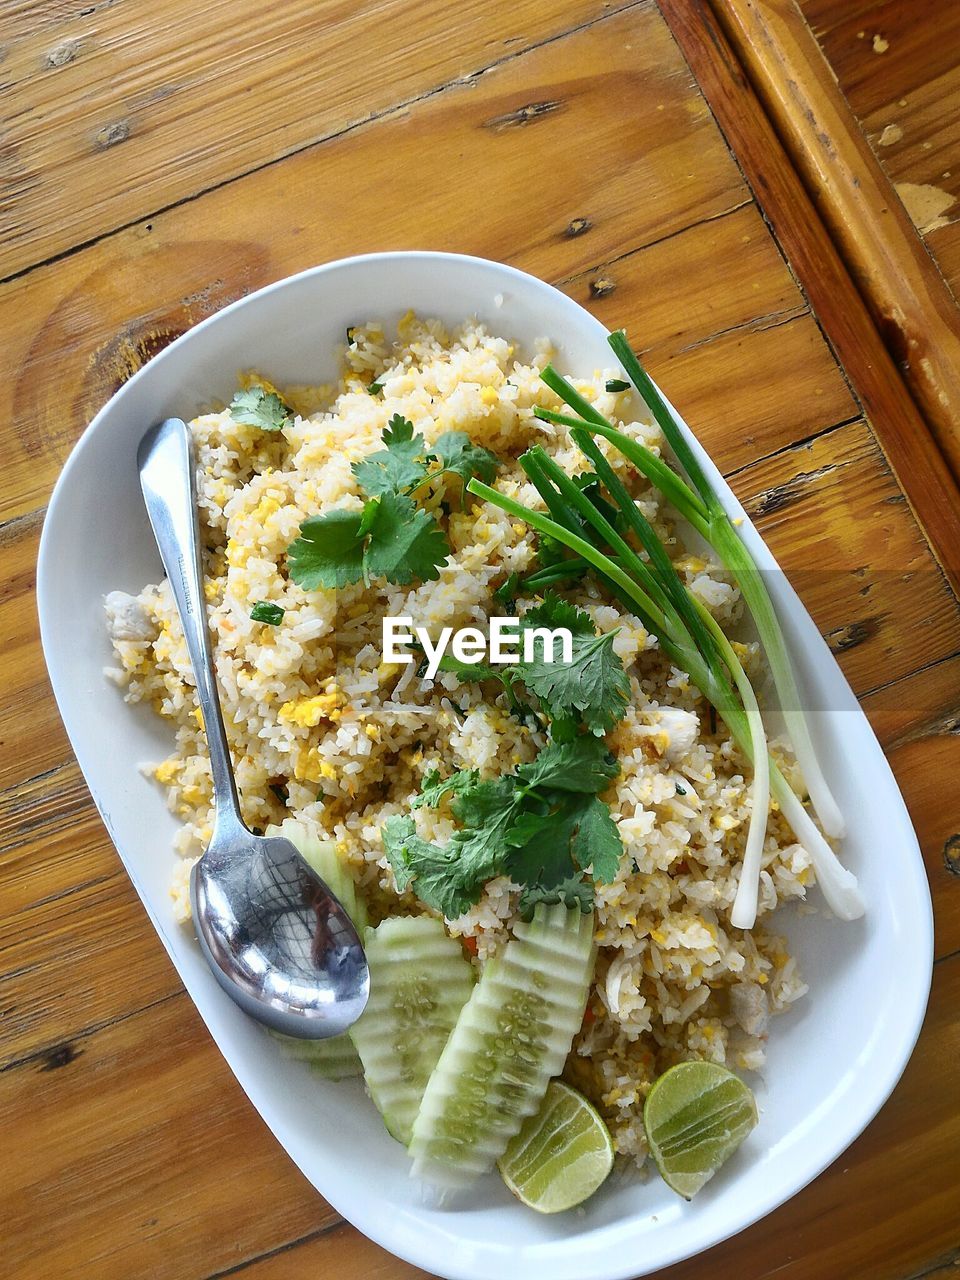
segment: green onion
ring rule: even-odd
[[[548,508],[549,515],[532,509],[474,478],[467,485],[468,490],[572,551],[577,559],[550,566],[550,572],[590,567],[658,639],[664,652],[682,669],[722,717],[736,743],[754,765],[754,800],[740,887],[735,905],[735,927],[752,928],[756,913],[760,864],[771,790],[795,833],[809,852],[828,903],[840,918],[854,919],[864,910],[855,877],[844,869],[769,755],[761,716],[754,691],[731,644],[709,612],[689,595],[653,530],[584,429],[597,427],[595,410],[552,370],[552,385],[584,419],[572,423],[579,446],[593,462],[598,475],[650,559],[646,564],[603,513],[539,446],[528,451],[519,461]],[[582,535],[590,525],[612,552],[608,554]],[[708,507],[690,492],[695,514]]]
[[[580,427],[611,440],[630,461],[662,492],[686,520],[706,538],[708,533],[707,512],[702,502],[683,480],[667,464],[648,449],[627,437],[623,436],[623,446],[613,438],[622,436],[598,414],[590,418],[576,417],[537,407],[533,414],[540,419],[572,428]],[[544,377],[554,371],[548,366],[543,372]]]
[[[252,607],[249,617],[256,622],[276,626],[281,623],[285,612],[283,608],[273,603],[265,601],[259,601]]]
[[[760,572],[717,497],[671,411],[629,346],[625,333],[621,330],[609,336],[609,342],[631,380],[650,409],[679,461],[696,488],[708,513],[706,530],[700,530],[735,578],[755,623],[766,655],[788,731],[807,790],[822,827],[829,835],[840,836],[844,834],[844,820],[820,766],[801,704],[795,676],[778,619]],[[605,423],[607,429],[601,433],[632,461],[631,453],[620,444],[629,439]],[[664,495],[673,502],[671,495],[663,488]]]

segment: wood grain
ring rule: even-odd
[[[168,341],[226,302],[279,277],[340,255],[423,244],[508,260],[552,280],[561,280],[744,204],[747,194],[741,177],[657,13],[647,6],[616,15],[497,67],[477,80],[418,102],[413,107],[297,155],[78,252],[62,262],[0,287],[0,417],[12,423],[0,499],[6,519],[41,506],[79,431],[121,382]],[[560,102],[563,107],[525,124],[491,127],[530,102]],[[613,93],[630,119],[657,119],[657,131],[625,129],[607,107]],[[469,192],[490,192],[497,196],[482,219]],[[591,138],[591,163],[585,165],[572,139]],[[570,223],[581,217],[592,223],[586,234],[570,236]],[[409,164],[410,147],[415,147],[420,163]],[[538,175],[530,155],[541,157]]]
[[[923,514],[922,524],[937,558],[947,571],[955,591],[960,590],[960,491],[872,321],[866,305],[847,270],[707,0],[660,0],[660,7],[745,173],[827,336],[853,386],[908,501]]]
[[[3,638],[3,697],[0,701],[0,788],[36,775],[62,762],[69,755],[69,745],[54,704],[40,648],[39,625],[34,600],[37,555],[43,511],[0,524],[0,624],[0,634]]]
[[[899,1279],[948,1262],[957,1243],[949,1208],[959,1124],[955,1006],[960,990],[960,883],[944,854],[960,824],[960,799],[940,780],[955,767],[960,700],[957,606],[871,432],[875,430],[948,568],[956,519],[949,482],[894,369],[743,78],[693,0],[663,0],[703,83],[763,205],[762,213],[660,16],[649,3],[615,12],[559,0],[502,14],[475,0],[464,9],[465,43],[440,40],[435,4],[409,4],[425,23],[422,79],[414,35],[395,48],[399,4],[360,11],[292,3],[250,35],[250,0],[208,4],[190,17],[209,36],[211,64],[169,99],[133,103],[137,91],[162,84],[185,22],[183,0],[171,0],[169,33],[151,24],[142,77],[131,89],[128,39],[148,21],[123,0],[81,11],[58,0],[21,0],[5,12],[3,80],[44,49],[59,50],[63,106],[53,105],[46,71],[8,86],[28,113],[41,101],[56,123],[37,172],[38,186],[14,210],[37,213],[36,236],[58,236],[47,164],[91,111],[118,101],[105,81],[108,65],[144,126],[103,152],[111,167],[64,164],[63,180],[75,194],[92,175],[110,174],[86,205],[64,211],[66,257],[0,287],[0,401],[5,467],[0,479],[0,628],[8,695],[0,712],[0,965],[3,1260],[17,1278],[139,1276],[191,1280],[248,1272],[265,1280],[310,1273],[402,1280],[421,1274],[363,1240],[310,1190],[250,1109],[188,1002],[86,797],[46,689],[30,597],[42,503],[71,442],[109,393],[165,343],[226,301],[281,275],[346,252],[424,243],[505,258],[557,282],[610,324],[627,323],[632,338],[728,472],[811,605],[886,742],[922,839],[936,904],[938,974],[923,1045],[889,1107],[842,1161],[767,1222],[670,1275],[774,1276],[796,1280]],[[355,35],[343,66],[362,67],[348,93],[338,79],[324,105],[308,71],[311,111],[294,120],[289,101],[264,105],[258,67],[299,66],[323,14],[334,43]],[[263,116],[264,158],[381,111],[383,116],[240,177]],[[440,84],[458,53],[493,62],[504,30],[517,33],[502,64],[464,83]],[[196,149],[192,191],[237,174],[235,181],[152,216],[184,191],[174,167],[186,137]],[[111,40],[67,58],[62,49],[87,20]],[[393,110],[408,73],[416,101]],[[99,243],[80,247],[77,227],[88,222]],[[288,35],[295,15],[302,16],[303,50]],[[368,71],[386,48],[382,86]],[[197,1116],[205,1117],[210,1150],[202,1150]],[[553,39],[587,15],[599,20]],[[104,235],[127,215],[136,225]],[[596,297],[600,277],[615,287]]]
[[[854,690],[863,695],[878,685],[891,683],[916,669],[918,651],[932,662],[955,653],[957,646],[957,602],[935,565],[869,430],[859,421],[750,467],[734,484],[746,508],[837,655]],[[882,561],[875,555],[878,541],[885,547]],[[916,643],[905,647],[903,637],[910,634]]]
[[[105,831],[75,762],[0,793],[0,872],[5,887],[0,912],[0,1006],[3,1028],[0,1069],[33,1056],[56,1056],[77,1037],[136,1012],[182,990],[178,976],[144,916],[142,905]],[[118,975],[136,975],[135,982],[118,980]]]
[[[919,205],[914,194],[913,222],[956,297],[960,296],[960,167],[957,160],[960,137],[960,8],[950,0],[935,0],[925,5],[921,22],[912,0],[859,0],[839,6],[834,0],[800,0],[800,8],[817,38],[860,127],[888,177],[899,190],[905,182],[921,189]],[[933,217],[930,200],[937,201],[942,211]]]
[[[70,1052],[0,1073],[0,1113],[4,1118],[4,1177],[0,1182],[0,1216],[4,1223],[4,1268],[19,1280],[46,1280],[58,1274],[76,1280],[117,1280],[146,1275],[162,1280],[204,1275],[237,1264],[252,1254],[328,1224],[336,1217],[289,1161],[231,1076],[187,996],[181,994],[163,1001],[72,1046]]]
[[[942,278],[928,257],[905,210],[853,120],[824,59],[794,0],[714,0],[716,11],[805,182],[821,216],[845,258],[882,333],[906,377],[934,435],[958,478],[960,471],[960,314]]]
[[[106,5],[44,5],[44,22],[31,4],[5,20],[5,56],[0,84],[0,111],[7,122],[0,162],[0,186],[8,212],[0,217],[0,279],[184,199],[457,80],[468,81],[489,66],[610,11],[600,0],[555,0],[545,9],[529,0],[494,7],[482,0],[465,0],[456,7],[456,39],[451,38],[449,8],[440,0],[385,0],[365,6],[334,0],[291,0],[266,7],[255,0],[165,0],[160,23],[156,11],[128,0]]]

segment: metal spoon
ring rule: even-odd
[[[369,993],[369,972],[360,939],[344,908],[286,838],[256,837],[243,823],[216,687],[203,590],[194,465],[189,428],[174,417],[149,430],[138,448],[138,467],[146,507],[180,617],[193,670],[211,762],[215,817],[211,842],[191,874],[191,899],[200,945],[220,985],[250,1015],[281,1033],[319,1040],[342,1033],[362,1014]]]

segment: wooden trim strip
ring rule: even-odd
[[[708,0],[659,0],[660,8],[734,154],[856,392],[903,491],[955,593],[960,594],[960,488],[900,374],[811,199],[740,64]],[[718,7],[738,0],[713,0]]]
[[[873,319],[901,370],[955,476],[960,478],[960,310],[854,117],[816,39],[794,0],[711,0],[715,12],[871,312]]]

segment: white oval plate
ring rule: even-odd
[[[613,1181],[580,1210],[542,1218],[518,1204],[494,1175],[479,1184],[466,1206],[444,1212],[426,1205],[401,1147],[389,1138],[358,1083],[325,1084],[282,1055],[275,1044],[228,1000],[207,969],[190,932],[174,924],[168,892],[175,825],[157,786],[142,778],[136,765],[165,757],[171,742],[162,721],[127,707],[101,671],[112,660],[101,607],[104,593],[117,588],[135,592],[162,573],[141,501],[135,462],[137,444],[146,427],[170,414],[188,419],[213,401],[230,399],[238,370],[256,368],[280,384],[320,383],[334,374],[333,349],[349,324],[376,318],[391,323],[409,308],[453,323],[474,315],[525,345],[544,335],[556,343],[559,368],[581,374],[613,363],[601,323],[559,291],[515,269],[479,259],[435,253],[388,253],[339,261],[284,280],[233,304],[179,338],[125,384],[94,419],[68,460],[51,499],[40,548],[38,595],[44,653],[65,727],[104,822],[185,986],[242,1087],[290,1156],[329,1202],[366,1234],[398,1256],[450,1280],[486,1280],[519,1274],[531,1280],[617,1280],[653,1271],[710,1247],[771,1211],[816,1176],[857,1136],[889,1096],[915,1044],[928,995],[932,960],[932,910],[920,852],[898,788],[862,711],[816,627],[781,575],[772,574],[772,589],[809,702],[819,708],[814,733],[850,828],[842,856],[859,877],[868,906],[865,919],[846,925],[818,915],[787,922],[811,994],[772,1026],[767,1064],[757,1085],[762,1122],[723,1172],[690,1205],[675,1197],[655,1175],[646,1185]],[[760,567],[775,571],[776,564],[747,520],[741,529]],[[703,451],[700,459],[732,514],[745,514]]]

